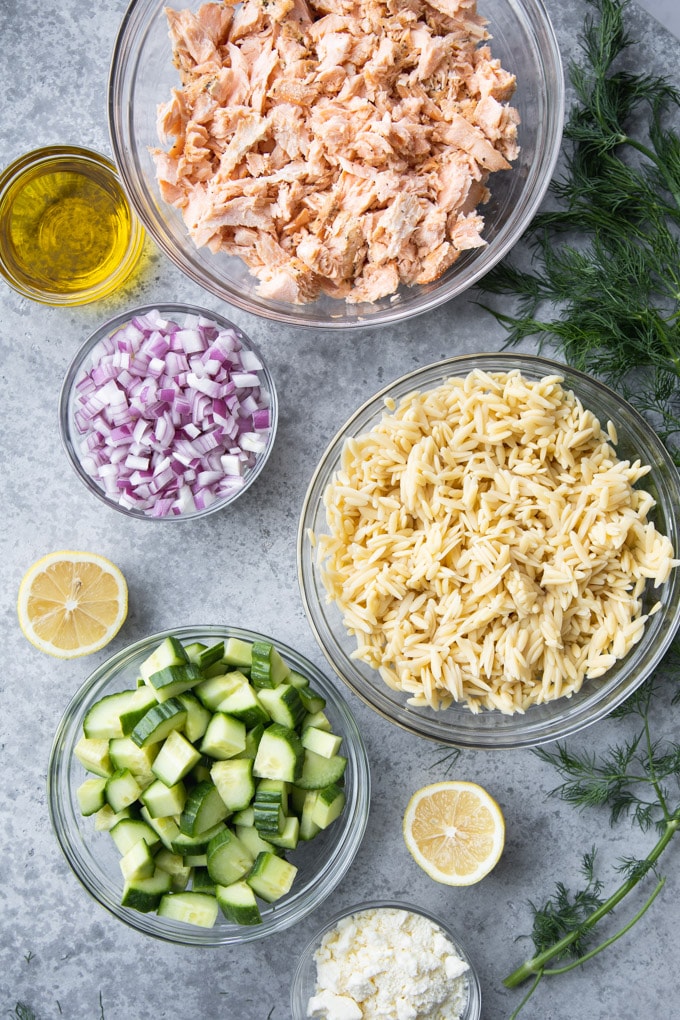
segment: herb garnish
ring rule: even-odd
[[[511,989],[533,978],[529,991],[509,1020],[517,1017],[543,977],[558,975],[581,965],[611,945],[630,930],[651,905],[664,886],[665,878],[658,872],[658,861],[680,826],[680,744],[653,740],[650,723],[650,708],[662,689],[669,690],[680,678],[677,656],[680,652],[680,638],[677,638],[665,662],[670,672],[665,680],[660,673],[648,681],[612,714],[615,718],[637,717],[641,725],[634,738],[601,754],[577,753],[560,744],[553,753],[540,748],[535,753],[559,772],[564,781],[551,793],[577,808],[608,807],[612,825],[626,816],[643,831],[656,830],[657,839],[645,858],[628,857],[618,862],[618,870],[624,881],[605,899],[603,882],[595,876],[596,853],[594,849],[584,855],[582,865],[585,886],[572,894],[562,882],[557,884],[553,896],[540,907],[531,904],[534,916],[531,937],[537,952],[504,980],[505,986]],[[595,928],[646,878],[654,879],[654,886],[640,909],[613,934],[596,944]],[[676,692],[673,702],[680,700],[680,693]]]
[[[531,336],[558,346],[572,366],[598,375],[621,391],[652,423],[679,465],[680,453],[680,136],[663,125],[668,114],[680,106],[680,92],[664,78],[630,73],[616,63],[631,43],[621,16],[629,0],[588,0],[600,17],[587,16],[580,42],[585,59],[569,68],[577,100],[565,123],[565,170],[552,181],[549,192],[558,207],[537,214],[524,238],[531,252],[531,270],[525,271],[514,261],[505,260],[479,283],[481,291],[516,298],[515,314],[489,309],[509,331],[509,345]]]
[[[488,308],[507,329],[509,346],[531,337],[560,349],[569,364],[607,380],[650,420],[676,462],[680,466],[680,136],[665,126],[669,114],[680,109],[680,92],[664,78],[628,72],[619,59],[632,44],[622,21],[629,0],[588,0],[596,14],[586,18],[581,39],[582,62],[568,68],[577,101],[565,124],[564,170],[550,185],[551,208],[536,216],[524,238],[531,258],[529,270],[521,264],[521,247],[480,282],[480,290],[515,300],[514,312]],[[666,691],[680,680],[680,637],[676,639],[660,670],[612,714],[617,717],[637,716],[640,726],[634,738],[598,754],[580,754],[562,745],[535,753],[559,772],[563,783],[552,793],[577,808],[607,807],[612,825],[626,817],[643,832],[656,829],[657,839],[645,858],[630,857],[619,862],[620,885],[608,896],[596,871],[596,849],[583,855],[581,888],[573,892],[561,882],[544,905],[532,905],[534,954],[503,981],[509,989],[531,981],[526,995],[509,1019],[516,1018],[543,979],[578,967],[613,944],[640,919],[660,893],[665,880],[658,870],[659,859],[680,826],[680,744],[663,744],[651,737],[650,708],[663,683]],[[644,903],[611,934],[599,935],[601,924],[642,883],[650,887]]]

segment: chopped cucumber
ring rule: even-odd
[[[345,792],[338,784],[333,783],[328,786],[317,791],[311,811],[311,821],[322,829],[327,828],[341,813],[345,804]]]
[[[261,700],[253,686],[244,678],[242,683],[237,687],[219,703],[218,710],[231,715],[243,721],[248,729],[269,722],[271,715]]]
[[[179,694],[177,699],[186,710],[187,716],[183,728],[183,733],[187,740],[194,744],[204,735],[211,717],[211,712],[203,706],[192,690]]]
[[[191,790],[181,815],[179,825],[182,833],[192,836],[199,835],[222,821],[228,816],[229,812],[216,787],[211,781],[207,780],[200,783]]]
[[[211,839],[207,851],[207,867],[209,875],[214,882],[223,885],[227,885],[241,878],[251,869],[254,859],[247,848],[228,827],[224,831]]]
[[[256,776],[263,778],[279,779],[289,782],[296,782],[302,772],[304,757],[305,753],[301,743],[300,738],[295,730],[273,722],[266,730],[261,738],[255,759],[253,771]]]
[[[174,817],[166,816],[153,817],[150,813],[147,807],[143,805],[140,811],[140,816],[157,834],[166,849],[171,850],[174,841],[180,834],[179,826]]]
[[[188,886],[192,875],[192,868],[186,865],[184,858],[180,855],[174,853],[169,849],[163,848],[155,854],[155,862],[157,867],[169,873],[172,879],[171,891],[176,892],[185,890]]]
[[[177,730],[173,730],[168,735],[154,759],[151,765],[151,772],[167,786],[172,786],[184,778],[201,759],[201,754],[188,739]]]
[[[136,722],[135,716],[138,711],[142,717],[156,701],[152,693],[143,688],[135,688],[105,696],[95,703],[86,714],[83,723],[84,736],[91,739],[109,739],[123,736],[130,732]],[[122,727],[125,719],[126,730]]]
[[[263,852],[258,855],[246,880],[255,893],[267,902],[274,902],[290,891],[297,871],[295,866],[283,858],[268,852]]]
[[[309,687],[299,688],[299,695],[306,712],[312,714],[322,712],[326,706],[325,698],[321,695],[314,691]]]
[[[345,772],[347,760],[344,756],[334,755],[327,759],[311,750],[305,750],[303,766],[299,777],[295,780],[295,784],[303,789],[320,789],[340,780]]]
[[[152,818],[166,818],[178,815],[183,811],[187,798],[187,789],[181,780],[171,786],[166,786],[162,780],[156,779],[141,793],[139,798]]]
[[[188,656],[180,641],[173,636],[167,636],[147,659],[140,665],[140,673],[143,680],[147,683],[150,676],[166,667],[188,663]]]
[[[166,894],[161,899],[157,909],[158,916],[197,926],[209,928],[214,926],[218,915],[218,904],[216,898],[209,894],[190,891]]]
[[[342,741],[340,736],[314,726],[309,726],[303,730],[301,741],[304,748],[328,759],[334,757],[339,751]]]
[[[253,760],[243,758],[216,761],[210,772],[211,778],[230,813],[244,809],[249,805],[255,792],[255,783],[253,777]]]
[[[252,643],[251,660],[251,683],[257,688],[273,688],[287,679],[290,674],[290,669],[278,651],[271,643],[264,641],[256,641]]]
[[[188,861],[189,858],[206,853],[209,842],[216,834],[220,832],[226,827],[223,820],[210,828],[194,835],[189,835],[180,831],[179,835],[172,841],[171,849],[176,853],[180,854]]]
[[[185,891],[187,892],[172,892],[162,898],[158,906],[158,916],[169,918],[174,921],[181,921],[187,924],[194,924],[201,928],[212,928],[216,921],[219,910],[216,899],[205,892]]]
[[[300,819],[296,816],[286,816],[283,825],[278,833],[270,834],[268,838],[272,844],[283,849],[293,850],[297,846],[300,838]]]
[[[262,852],[274,852],[280,855],[281,851],[276,849],[275,845],[260,834],[254,825],[241,825],[234,823],[234,831],[236,835],[251,855],[253,860]]]
[[[217,711],[223,701],[243,684],[247,682],[247,678],[237,670],[232,672],[222,673],[201,681],[192,691],[202,704],[211,712]]]
[[[310,840],[338,817],[346,802],[341,780],[348,761],[338,753],[342,743],[324,712],[325,700],[310,688],[309,679],[291,668],[270,641],[246,642],[236,638],[207,647],[201,641],[186,645],[168,636],[142,664],[136,688],[100,698],[89,710],[74,753],[89,776],[76,791],[82,815],[93,816],[96,831],[109,831],[119,853],[123,884],[121,902],[126,907],[202,926],[214,925],[220,909],[227,919],[239,924],[261,924],[258,898],[273,903],[289,891],[298,869],[285,858],[303,840]]]
[[[170,892],[172,885],[172,876],[161,868],[157,868],[151,877],[131,880],[125,882],[121,899],[121,905],[143,912],[150,912],[158,909],[163,895]]]
[[[111,828],[110,833],[115,845],[121,855],[125,854],[133,845],[141,839],[145,840],[152,849],[158,848],[160,841],[159,836],[146,822],[140,819],[124,818]]]
[[[158,749],[157,744],[149,744],[141,749],[130,737],[112,738],[109,742],[109,750],[110,760],[114,770],[127,769],[135,776],[139,784],[143,788],[153,781],[152,765],[155,759]]]
[[[91,816],[107,806],[106,791],[107,779],[103,776],[84,780],[77,789],[76,794],[80,811],[83,816]]]
[[[178,699],[172,698],[162,703],[158,703],[148,710],[144,716],[139,720],[130,734],[131,738],[140,748],[163,741],[173,729],[182,729],[186,719],[187,711]]]
[[[218,760],[226,760],[243,751],[246,745],[246,728],[244,723],[240,720],[221,712],[215,712],[212,717],[201,742],[200,749],[203,754]]]
[[[274,722],[292,729],[298,729],[305,715],[305,710],[297,689],[284,681],[275,688],[262,688],[259,693],[259,698],[270,717]]]
[[[251,925],[260,924],[262,920],[254,891],[245,881],[236,881],[227,886],[216,885],[216,898],[219,906],[228,920],[241,925]]]
[[[153,689],[157,700],[161,703],[186,691],[198,684],[204,678],[200,667],[190,662],[182,664],[167,666],[157,672],[151,674],[146,681]]]
[[[105,794],[106,800],[114,812],[118,812],[134,803],[143,791],[131,771],[125,768],[117,770],[105,780]]]
[[[143,838],[133,845],[119,860],[121,871],[126,882],[131,882],[152,877],[155,870],[154,858],[146,842]]]
[[[225,663],[243,669],[250,669],[252,662],[252,647],[251,643],[235,637],[231,637],[225,642],[223,659]]]
[[[198,655],[197,664],[202,671],[217,663],[223,661],[224,651],[224,641],[220,641],[208,648],[203,648]]]
[[[74,754],[86,770],[99,777],[108,777],[114,770],[109,757],[109,738],[88,738],[84,736],[79,739],[74,748]]]

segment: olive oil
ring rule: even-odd
[[[45,149],[15,172],[0,196],[0,244],[6,278],[16,289],[34,299],[56,304],[82,303],[111,292],[129,272],[141,252],[143,236],[112,165],[97,154],[78,149],[62,150]]]

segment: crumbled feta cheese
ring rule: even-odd
[[[400,908],[374,908],[358,912],[344,919],[324,937],[315,955],[317,970],[316,991],[308,1002],[307,1016],[333,1020],[459,1020],[468,1000],[467,964],[459,958],[453,945],[438,926],[425,917]]]

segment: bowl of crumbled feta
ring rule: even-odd
[[[481,1015],[481,991],[474,968],[458,937],[448,924],[425,910],[405,903],[376,901],[353,906],[332,916],[310,941],[302,953],[292,981],[290,1005],[292,1020],[315,1018],[319,1020],[477,1020]]]

